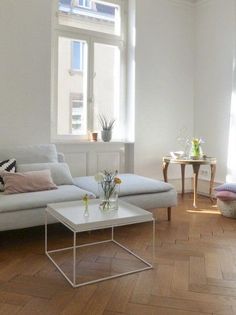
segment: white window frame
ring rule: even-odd
[[[98,43],[116,46],[120,49],[120,112],[119,123],[122,131],[117,141],[123,141],[125,138],[125,132],[126,112],[125,108],[126,94],[126,62],[127,56],[126,49],[127,27],[127,0],[104,0],[100,3],[110,3],[120,5],[121,25],[120,35],[116,35],[99,32],[58,24],[58,0],[53,0],[53,14],[52,18],[53,22],[52,24],[53,28],[52,37],[52,70],[51,68],[52,76],[52,89],[51,93],[52,97],[51,116],[51,138],[53,142],[82,141],[89,141],[89,134],[93,129],[93,90],[93,80],[94,58],[94,43]],[[58,112],[58,41],[59,37],[64,37],[71,38],[75,40],[82,40],[88,42],[88,65],[87,86],[88,96],[87,94],[87,135],[83,136],[70,134],[71,135],[61,135],[57,134],[58,128],[57,122]],[[85,104],[86,104],[86,100],[84,99]]]

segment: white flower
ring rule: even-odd
[[[102,172],[98,172],[100,173],[97,173],[94,177],[96,181],[100,183],[104,180],[105,176]]]

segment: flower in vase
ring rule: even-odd
[[[114,179],[115,184],[121,184],[122,182],[120,178],[116,177]]]
[[[88,216],[89,215],[88,208],[89,199],[88,194],[85,194],[82,199],[83,202],[85,207],[84,212],[84,216]]]
[[[104,173],[100,172],[96,174],[94,178],[95,178],[95,180],[99,183],[103,181],[105,177]]]
[[[117,178],[118,171],[113,172],[111,171],[106,171],[106,170],[103,172],[99,172],[96,176],[95,174],[95,179],[99,184],[102,194],[102,200],[100,206],[101,209],[108,209],[112,207],[112,198],[116,192],[117,186],[121,184],[121,180],[118,176]]]
[[[191,156],[197,158],[197,157],[201,157],[203,153],[202,154],[201,144],[205,142],[200,138],[193,138],[191,141],[192,146],[191,149]]]

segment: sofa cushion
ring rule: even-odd
[[[70,172],[69,166],[65,163],[33,163],[29,164],[17,164],[17,172],[21,172],[36,171],[49,169],[51,172],[52,178],[55,184],[58,185],[72,185],[73,183],[73,179]]]
[[[40,208],[45,207],[49,203],[61,202],[66,201],[78,200],[82,199],[85,194],[89,194],[89,198],[95,198],[94,194],[87,191],[81,189],[73,185],[62,185],[64,186],[59,186],[57,190],[42,191],[36,192],[32,192],[10,195],[5,195],[2,193],[0,193],[0,212],[16,211],[24,209]]]
[[[53,181],[50,170],[45,170],[39,171],[35,171],[20,173],[15,173],[5,172],[2,174],[4,182],[4,194],[15,194],[29,192],[41,191],[48,190],[57,189],[57,187]]]
[[[155,209],[156,208],[160,208],[173,207],[177,205],[177,193],[175,189],[174,188],[170,190],[165,192],[152,193],[136,195],[132,195],[120,197],[121,200],[147,210]]]
[[[223,184],[215,188],[216,191],[230,191],[236,193],[236,183],[226,183],[224,184]]]
[[[31,145],[21,146],[13,148],[1,148],[0,153],[0,160],[3,160],[11,158],[15,158],[18,164],[31,163],[37,163],[54,162],[58,162],[58,159],[56,147],[54,144],[42,144],[38,145]]]
[[[123,181],[120,185],[119,196],[125,196],[143,194],[156,193],[169,191],[169,190],[173,189],[173,186],[167,183],[149,178],[133,174],[119,174],[119,178]],[[93,176],[88,176],[84,177],[80,177],[74,178],[74,184],[79,187],[83,189],[88,190],[94,193],[98,198],[99,194],[98,189],[98,184],[95,180]]]
[[[236,193],[234,192],[228,191],[226,190],[224,191],[225,190],[216,192],[215,196],[221,200],[227,201],[236,200]]]
[[[11,173],[15,172],[16,168],[16,160],[14,159],[7,159],[9,160],[1,161],[0,162],[0,191],[3,191],[4,189],[4,183],[2,175],[1,177],[1,172],[6,171]]]

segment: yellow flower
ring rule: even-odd
[[[89,198],[88,199],[88,195],[86,194],[85,194],[82,199],[85,203],[87,203]]]
[[[117,184],[121,184],[122,182],[120,178],[116,177],[114,179],[114,183]]]

